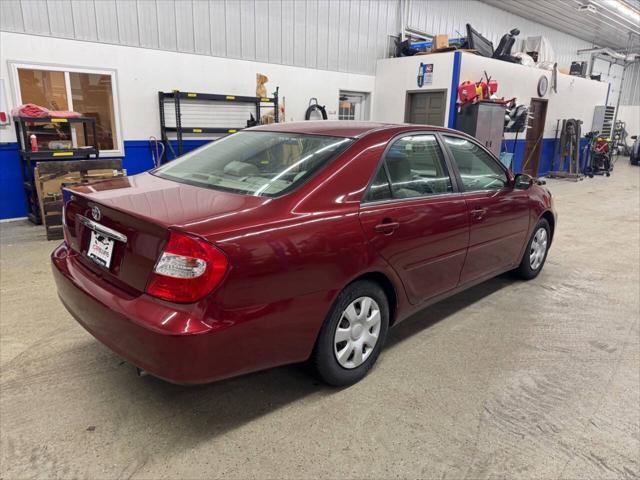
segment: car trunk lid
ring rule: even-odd
[[[116,178],[94,184],[71,187],[64,190],[65,208],[65,238],[85,266],[97,275],[134,295],[143,292],[155,265],[168,239],[170,229],[191,230],[189,226],[212,217],[227,216],[235,212],[247,210],[247,206],[259,206],[264,199],[188,185],[164,179],[148,174],[142,174],[137,176]],[[94,242],[112,245],[109,266],[102,265],[88,254],[93,237],[98,237]]]

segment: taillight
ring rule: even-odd
[[[209,243],[201,239],[172,231],[167,244],[160,258],[156,264],[146,290],[148,294],[169,301],[179,303],[191,303],[200,299],[217,287],[223,278],[228,268],[228,262],[224,253]]]

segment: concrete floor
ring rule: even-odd
[[[201,387],[179,387],[149,377],[137,378],[133,370],[76,324],[59,303],[52,283],[48,257],[55,244],[44,240],[43,230],[21,222],[1,224],[0,380],[1,478],[355,478],[629,478],[640,477],[640,171],[621,158],[612,177],[573,183],[550,181],[559,213],[559,227],[546,267],[536,280],[526,283],[502,276],[421,312],[395,328],[375,370],[362,382],[342,391],[320,385],[297,366],[280,368]]]

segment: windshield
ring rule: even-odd
[[[303,183],[316,171],[352,143],[353,139],[336,137],[285,133],[263,132],[240,132],[215,141],[189,153],[151,172],[160,177],[200,186],[257,196],[277,196]]]

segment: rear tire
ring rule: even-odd
[[[545,263],[551,239],[551,231],[550,226],[547,220],[542,217],[537,224],[528,242],[520,264],[514,271],[519,277],[525,280],[529,280],[535,278],[541,271]]]
[[[326,318],[317,339],[310,362],[320,379],[332,386],[347,386],[355,383],[364,378],[375,363],[385,342],[389,324],[389,310],[388,301],[383,290],[377,283],[365,279],[348,285],[339,295]]]

